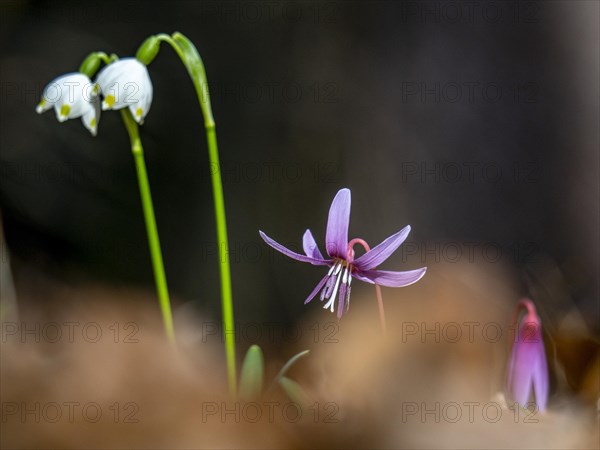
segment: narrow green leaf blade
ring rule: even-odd
[[[309,350],[305,350],[301,352],[300,352],[289,359],[279,372],[274,381],[274,382],[278,382],[287,372],[296,361],[305,356],[311,351]]]

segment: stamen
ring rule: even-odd
[[[334,273],[334,275],[337,275],[340,271],[342,267],[342,263],[341,262],[339,263],[338,264]]]
[[[337,294],[340,282],[342,277],[337,277],[337,278],[334,289],[333,288],[333,293],[330,298],[326,305],[325,304],[324,309],[330,308],[332,313],[333,311],[334,313],[334,304]]]
[[[325,293],[327,288],[327,286],[326,286],[322,288],[320,295],[320,299],[321,303],[323,301],[325,297]]]
[[[335,275],[333,275],[330,279],[327,289],[325,293],[325,298],[329,299],[330,295],[331,296],[333,288],[337,280],[337,276]]]
[[[347,312],[349,311],[350,299],[351,289],[348,283],[348,287],[346,295],[346,299],[345,306],[346,304],[345,312]]]
[[[331,276],[336,266],[336,264],[335,264],[333,265],[332,265],[328,273],[328,276]]]
[[[330,290],[331,286],[335,280],[333,280],[333,277],[329,277],[327,281],[321,292],[320,299],[322,302],[325,298],[329,296],[327,295]]]

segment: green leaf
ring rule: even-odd
[[[240,397],[245,400],[252,400],[259,397],[263,389],[264,369],[264,358],[261,348],[257,345],[252,345],[248,350],[245,357],[241,371],[240,382]]]
[[[279,379],[279,383],[292,402],[296,403],[303,407],[309,404],[309,400],[308,397],[298,383],[286,377],[282,377]]]

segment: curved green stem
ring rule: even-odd
[[[182,61],[187,70],[194,85],[202,111],[205,125],[209,157],[211,173],[217,234],[220,256],[221,295],[223,328],[226,350],[229,390],[234,397],[237,393],[235,346],[235,334],[228,242],[223,191],[214,118],[212,112],[205,68],[198,52],[194,45],[183,35],[177,32],[170,36],[164,33],[156,36],[159,40],[170,44]]]
[[[159,238],[144,157],[143,149],[139,133],[138,126],[128,108],[121,109],[121,115],[129,135],[131,142],[131,150],[134,158],[137,174],[146,227],[150,252],[157,292],[166,334],[171,343],[175,345],[175,336],[171,309]]]

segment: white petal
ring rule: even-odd
[[[46,101],[43,97],[42,99],[38,105],[36,107],[36,111],[39,115],[40,114],[52,108],[53,107],[53,103]]]
[[[96,81],[104,97],[102,105],[102,110],[111,109],[118,109],[129,107],[135,120],[141,123],[149,111],[153,96],[153,90],[151,81],[146,66],[134,58],[124,58],[105,67],[99,74]]]
[[[82,121],[84,125],[90,132],[93,136],[97,136],[97,130],[99,119],[99,110],[93,105],[82,117]]]
[[[91,81],[86,75],[79,73],[69,73],[56,78],[51,81],[44,89],[42,100],[35,110],[39,113],[46,111],[57,105],[67,103],[73,106],[86,99],[84,90],[91,85]]]

